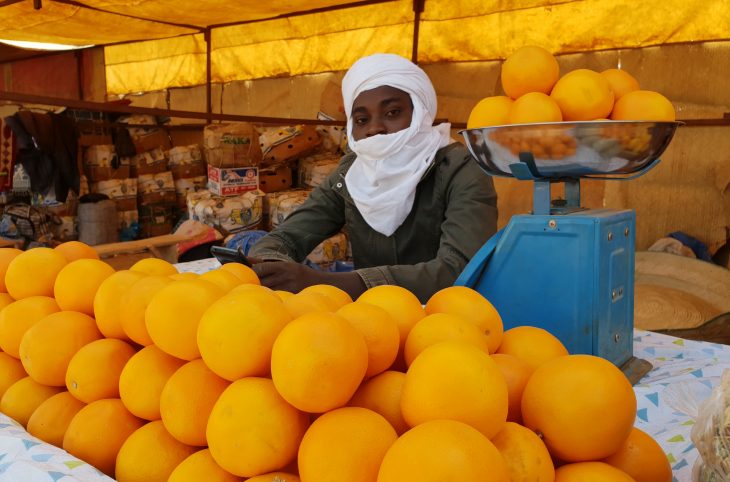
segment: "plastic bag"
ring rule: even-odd
[[[730,481],[730,370],[725,370],[717,386],[708,394],[709,388],[698,382],[687,382],[670,385],[665,392],[668,404],[677,410],[692,416],[695,420],[691,433],[691,438],[700,455],[693,466],[693,482],[721,482]]]

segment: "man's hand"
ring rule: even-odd
[[[344,290],[354,299],[364,292],[366,288],[360,276],[356,272],[334,273],[319,271],[298,263],[288,262],[264,262],[253,264],[253,269],[259,278],[262,285],[275,290],[281,290],[296,293],[309,286],[320,284],[329,284]]]

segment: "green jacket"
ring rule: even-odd
[[[345,154],[337,168],[309,197],[300,207],[252,248],[251,256],[265,260],[302,261],[321,242],[345,228],[351,245],[355,268],[368,288],[378,285],[391,284],[402,286],[414,293],[424,303],[438,290],[452,285],[471,257],[496,232],[497,218],[497,198],[492,179],[479,168],[465,147],[458,143],[453,143],[437,151],[433,165],[424,175],[417,189],[413,207],[403,224],[389,238],[371,228],[360,214],[347,190],[344,177],[356,157],[354,153]]]

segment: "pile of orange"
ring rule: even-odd
[[[576,69],[561,76],[558,62],[550,52],[538,46],[525,46],[513,53],[503,62],[501,73],[501,84],[505,95],[489,97],[482,100],[472,110],[467,123],[468,129],[498,125],[571,121],[613,120],[654,121],[675,121],[675,110],[671,102],[658,92],[640,89],[639,82],[629,73],[624,70],[612,68],[599,72],[588,69]]]
[[[4,282],[0,328],[0,410],[26,427],[36,437],[60,447],[122,482],[150,481],[349,482],[384,482],[461,480],[526,481],[605,481],[668,482],[672,477],[667,458],[652,438],[635,428],[636,402],[631,385],[617,368],[601,358],[569,354],[557,338],[540,328],[519,327],[504,331],[498,311],[476,291],[463,287],[449,287],[432,296],[424,306],[410,291],[393,285],[371,288],[355,300],[333,286],[314,286],[294,295],[262,287],[251,269],[232,263],[206,274],[180,276],[173,265],[159,260],[144,260],[128,270],[115,272],[81,245],[59,249],[0,250],[0,282]]]

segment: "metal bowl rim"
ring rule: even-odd
[[[554,122],[534,123],[512,124],[507,124],[468,128],[457,131],[460,135],[466,132],[487,129],[525,127],[558,126],[565,127],[573,125],[595,125],[597,126],[611,124],[649,124],[672,125],[679,127],[686,125],[681,121],[660,121],[638,120],[592,120],[590,121],[566,121]]]

